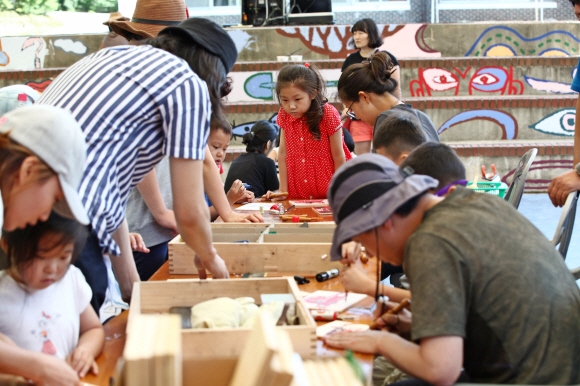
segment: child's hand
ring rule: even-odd
[[[361,254],[362,249],[360,243],[354,241],[350,241],[341,245],[342,253],[342,264],[354,264],[359,258]]]
[[[286,200],[288,196],[286,195],[280,195],[280,192],[276,192],[269,191],[268,190],[266,194],[262,196],[261,200],[264,201],[282,201]]]
[[[140,234],[136,233],[129,233],[130,242],[132,250],[140,252],[149,253],[150,250],[146,247],[142,237]]]
[[[246,189],[242,182],[238,179],[233,182],[231,187],[227,193],[227,198],[230,205],[234,204],[236,202],[243,201],[247,201],[246,193]]]
[[[376,281],[368,277],[360,263],[344,267],[340,272],[340,281],[345,290],[350,292],[366,294],[370,296],[375,296]]]
[[[253,202],[253,201],[255,197],[253,192],[249,190],[246,190],[244,196],[239,200],[235,202],[239,204],[246,202]]]
[[[67,363],[76,371],[80,378],[83,378],[87,374],[89,370],[95,375],[98,375],[98,367],[96,363],[92,354],[87,350],[82,347],[77,347],[66,359]]]

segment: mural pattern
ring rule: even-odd
[[[538,36],[530,38],[526,38],[515,29],[507,26],[496,26],[488,28],[482,32],[464,56],[493,56],[497,57],[504,56],[568,56],[577,55],[579,51],[578,47],[580,40],[570,32],[562,30],[554,30]]]
[[[433,96],[433,92],[439,92],[453,90],[455,95],[459,95],[461,83],[461,80],[466,78],[472,67],[463,70],[453,67],[451,71],[441,68],[418,68],[418,79],[414,79],[409,82],[409,90],[412,97],[419,96],[417,97]],[[507,69],[499,67],[484,67],[477,69],[468,81],[468,91],[469,95],[473,95],[474,91],[489,93],[498,93],[502,95],[522,95],[524,92],[524,85],[522,81],[514,78],[514,68],[510,66]]]

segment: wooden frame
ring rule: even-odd
[[[162,282],[139,282],[134,284],[127,327],[127,335],[131,334],[133,321],[137,314],[168,313],[171,307],[190,307],[200,302],[220,297],[228,297],[235,298],[248,296],[254,298],[257,304],[261,304],[261,294],[269,294],[290,293],[296,300],[296,311],[300,325],[291,326],[283,326],[277,327],[288,331],[295,351],[304,356],[311,357],[316,355],[316,324],[309,311],[299,299],[299,290],[293,278],[265,278],[257,279],[202,280],[196,279],[184,279]],[[183,329],[181,333],[183,350],[183,360],[197,360],[205,358],[216,358],[237,357],[241,352],[250,333],[251,329],[247,328],[235,329]]]
[[[241,275],[245,273],[272,273],[313,277],[318,273],[335,268],[341,268],[340,262],[329,260],[333,232],[335,227],[334,223],[309,223],[307,228],[300,224],[291,224],[277,223],[268,225],[260,224],[212,224],[214,243],[217,252],[224,260],[231,275]],[[169,270],[171,274],[197,274],[197,270],[193,262],[194,256],[193,250],[183,242],[179,236],[169,243]],[[233,242],[247,240],[247,243]]]

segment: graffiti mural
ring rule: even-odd
[[[573,137],[574,135],[576,113],[575,109],[566,108],[568,109],[561,109],[546,116],[539,121],[529,126],[529,128],[536,130],[543,133],[558,136],[564,136]]]
[[[249,122],[248,122],[238,125],[236,125],[235,120],[232,124],[233,129],[232,130],[232,136],[234,140],[239,137],[240,138],[242,138],[244,134],[249,133],[251,129],[257,121]],[[274,124],[278,127],[276,124],[278,113],[273,114],[268,120],[270,122]]]
[[[10,59],[8,55],[5,51],[2,50],[2,43],[0,39],[0,66],[3,67],[7,66],[10,61]]]
[[[542,173],[542,171],[549,171],[548,175],[555,176],[559,175],[572,169],[574,166],[573,160],[555,159],[557,160],[535,160],[530,167],[525,184],[525,190],[530,191],[546,191],[551,183],[552,179],[533,178],[536,176],[546,175],[546,173]],[[502,182],[508,183],[515,172],[516,168],[514,168],[501,178]]]
[[[577,38],[570,32],[562,30],[554,30],[544,34],[531,38],[527,38],[521,35],[516,29],[505,26],[496,26],[485,29],[479,36],[471,47],[464,56],[489,56],[493,57],[518,56],[569,56],[578,55],[580,39]]]
[[[32,47],[37,46],[36,50],[34,52],[34,69],[38,69],[42,68],[42,59],[44,55],[45,43],[43,39],[39,37],[30,38],[26,39],[22,45],[21,50],[23,51]]]
[[[43,93],[48,86],[49,86],[52,81],[52,79],[47,79],[40,82],[31,81],[24,83],[28,86],[40,93]]]
[[[499,93],[502,95],[522,95],[524,92],[524,86],[523,82],[514,78],[514,70],[511,66],[507,69],[496,67],[484,67],[477,69],[471,77],[468,84],[468,89],[469,95],[473,95],[473,91],[489,93]],[[438,68],[418,69],[418,79],[414,79],[409,82],[409,87],[411,96],[432,96],[432,92],[439,92],[453,90],[454,95],[458,95],[460,90],[461,80],[466,78],[472,67],[469,67],[464,71],[454,67],[453,72],[446,69]]]
[[[275,99],[274,92],[278,71],[265,71],[259,72],[245,71],[243,72],[232,72],[227,75],[233,80],[234,87],[232,91],[228,96],[228,103],[250,102],[258,100],[271,101]],[[337,83],[341,73],[339,69],[324,69],[319,71],[326,81],[327,93],[327,97],[332,97],[336,92]],[[243,87],[238,86],[243,84]]]
[[[487,109],[477,110],[465,111],[457,114],[442,124],[438,130],[438,134],[440,134],[452,127],[466,122],[478,120],[487,120],[496,123],[502,130],[502,140],[509,140],[517,138],[518,130],[518,123],[514,116],[506,112],[497,110]]]
[[[571,83],[558,82],[554,81],[547,80],[535,78],[524,75],[525,80],[529,86],[538,91],[556,94],[576,94],[576,92],[571,89]],[[571,73],[571,78],[574,79],[577,69],[578,68],[574,68]]]
[[[305,45],[308,50],[320,54],[327,55],[331,59],[344,59],[355,50],[347,46],[351,37],[350,26],[344,25],[339,26],[315,26],[287,27],[276,28],[276,32],[281,35],[286,37],[298,39]],[[410,24],[406,25],[378,25],[379,30],[384,40],[384,44],[379,48],[387,50],[397,57],[440,57],[441,53],[430,48],[427,44],[423,35],[425,30],[426,25],[420,24]]]

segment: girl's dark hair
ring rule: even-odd
[[[79,223],[75,220],[65,218],[57,214],[53,211],[46,222],[39,222],[35,225],[9,232],[4,232],[3,237],[5,242],[8,261],[8,269],[12,270],[17,273],[33,262],[34,259],[38,257],[38,249],[40,240],[47,235],[53,235],[52,242],[50,249],[74,242],[74,249],[71,263],[75,261],[84,246],[88,234],[87,228]]]
[[[308,94],[312,98],[309,110],[305,114],[307,124],[310,132],[315,139],[320,140],[320,133],[319,124],[323,116],[324,110],[324,104],[327,103],[325,82],[318,70],[312,64],[306,65],[294,64],[282,68],[278,75],[276,86],[276,92],[279,103],[281,103],[280,98],[280,93],[283,88],[290,86],[294,86],[299,88]]]
[[[369,40],[368,47],[373,48],[377,48],[383,45],[384,41],[380,35],[376,24],[373,20],[369,18],[365,18],[358,21],[351,27],[351,33],[358,31],[362,32],[367,33]],[[355,48],[354,39],[355,38],[351,38],[348,43],[348,47]]]
[[[262,120],[255,123],[252,128],[251,131],[245,134],[242,139],[242,143],[246,145],[246,152],[256,152],[260,154],[264,154],[264,146],[268,141],[272,141],[271,147],[274,147],[274,143],[278,134],[278,130],[275,125],[267,121]]]
[[[211,128],[226,128],[230,126],[224,113],[224,105],[222,98],[228,95],[232,91],[231,79],[227,77],[227,70],[219,57],[206,50],[201,46],[193,43],[185,37],[177,35],[161,35],[142,42],[163,50],[185,60],[193,71],[206,83],[208,88],[212,110],[211,123]]]
[[[338,82],[338,96],[341,101],[358,102],[359,98],[358,92],[362,91],[379,95],[387,93],[393,94],[398,84],[396,80],[391,77],[394,66],[389,56],[384,52],[379,52],[369,57],[369,61],[349,66],[341,75]]]
[[[355,143],[351,134],[350,131],[345,129],[344,131],[343,129],[344,140],[345,144],[351,153],[353,153],[355,148]]]

